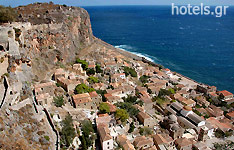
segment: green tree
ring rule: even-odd
[[[1,5],[0,6],[0,23],[3,23],[12,22],[16,20],[17,14],[15,10],[9,6],[10,7],[5,7]]]
[[[95,134],[94,133],[93,125],[92,125],[91,121],[87,120],[83,120],[85,121],[82,121],[82,128],[81,128],[83,132],[83,136],[84,135],[87,147],[89,147],[94,143],[92,142],[96,139],[91,137],[94,137]]]
[[[133,107],[133,104],[132,103],[124,102],[119,102],[121,103],[116,103],[115,105],[120,108],[126,110],[130,116],[134,116],[138,115],[139,111],[137,108]]]
[[[151,77],[144,75],[139,78],[139,79],[143,84],[147,83],[149,78]]]
[[[64,104],[64,97],[62,96],[58,96],[53,98],[54,99],[54,103],[56,107],[62,107]]]
[[[87,75],[95,75],[95,70],[92,68],[90,68],[86,70]]]
[[[128,131],[128,133],[132,133],[134,131],[135,127],[133,121],[130,125],[130,127]]]
[[[129,117],[129,115],[126,110],[122,109],[117,109],[115,116],[116,118],[122,122],[125,122]]]
[[[68,148],[72,142],[75,136],[76,135],[75,130],[73,126],[73,122],[72,118],[70,114],[68,114],[62,122],[62,124],[61,122],[62,129],[60,133],[60,142],[62,147],[64,147],[64,146]]]
[[[91,84],[100,82],[99,81],[97,77],[96,77],[91,76],[86,80]]]
[[[86,70],[88,69],[88,62],[84,61],[86,60],[77,59],[76,62],[76,63],[80,63],[81,64],[83,69]]]
[[[175,90],[173,88],[169,88],[168,90],[171,94],[175,94]]]
[[[142,128],[140,126],[139,131],[140,135],[144,135],[147,136],[152,134],[152,130],[150,128],[146,127]]]
[[[106,103],[101,103],[99,106],[99,111],[102,113],[110,113],[110,108],[108,104]]]
[[[94,90],[94,89],[89,87],[83,83],[78,85],[77,85],[75,89],[75,94],[78,94],[89,93],[96,90]]]
[[[128,96],[123,98],[123,100],[126,102],[134,104],[137,102],[137,97],[135,96],[127,95]]]
[[[103,73],[103,70],[102,70],[100,65],[98,63],[95,68],[96,69],[96,73]]]
[[[162,89],[160,89],[158,96],[160,97],[167,96],[165,95],[170,96],[168,95],[172,94],[170,90]]]
[[[81,139],[82,150],[87,150],[87,146],[86,141],[84,135],[83,136],[82,134]]]
[[[124,67],[124,72],[126,76],[131,75],[133,77],[137,77],[137,71],[136,73],[135,69],[127,67]]]

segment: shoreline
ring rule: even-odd
[[[142,55],[142,57],[137,55],[137,54],[134,53],[121,48],[120,48],[113,46],[118,52],[126,56],[126,54],[129,58],[129,56],[136,60],[141,61],[145,63],[147,63],[151,65],[156,67],[160,67],[165,68],[163,65],[159,64],[156,63],[148,59],[148,57],[143,55],[144,54],[140,54]],[[191,78],[174,71],[172,71],[172,72],[177,74],[179,77],[186,78],[186,79],[191,81],[194,82],[199,85],[210,86],[210,85],[200,82],[196,81],[197,80],[191,79]]]

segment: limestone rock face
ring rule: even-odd
[[[88,46],[93,43],[94,39],[92,32],[90,20],[89,15],[86,10],[76,7],[70,7],[45,3],[37,3],[15,8],[19,17],[17,22],[0,26],[0,47],[9,53],[10,59],[15,59],[11,63],[8,69],[15,73],[16,68],[19,64],[15,65],[15,60],[29,59],[33,75],[32,79],[43,80],[47,76],[47,72],[44,70],[50,70],[56,66],[54,65],[59,65],[73,62],[77,54],[79,54],[80,50]],[[26,69],[22,69],[28,71],[27,67]],[[26,68],[21,66],[20,66],[22,68]]]

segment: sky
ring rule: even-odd
[[[57,4],[65,4],[71,6],[96,6],[115,5],[170,5],[173,3],[175,3],[177,5],[185,5],[187,4],[198,5],[202,3],[203,3],[207,5],[234,5],[234,0],[0,0],[0,5],[10,6],[15,7],[21,5],[26,5],[30,3],[39,2],[47,2],[52,1]]]

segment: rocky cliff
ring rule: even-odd
[[[36,3],[25,6],[22,6],[15,8],[18,15],[17,22],[9,23],[0,25],[0,104],[1,113],[0,114],[0,136],[2,140],[0,140],[0,148],[7,149],[56,149],[56,134],[51,128],[48,121],[48,114],[46,115],[42,107],[36,106],[32,90],[34,90],[32,86],[34,82],[42,82],[51,78],[51,72],[56,68],[68,65],[75,61],[75,58],[85,49],[94,43],[96,37],[93,37],[89,15],[85,9],[74,7],[70,7],[63,5],[55,5],[51,3]]]
[[[92,44],[93,40],[93,36],[90,22],[89,15],[86,10],[81,8],[64,6],[45,3],[36,3],[25,6],[22,6],[15,8],[17,12],[18,16],[17,21],[19,22],[8,24],[2,25],[0,28],[0,47],[3,47],[4,50],[9,52],[10,61],[9,64],[9,71],[14,72],[18,69],[29,72],[28,69],[32,69],[32,74],[26,76],[28,81],[31,78],[35,80],[41,80],[45,78],[47,74],[46,70],[52,69],[56,65],[60,65],[72,62],[76,56],[80,51],[82,49]],[[27,61],[27,65],[31,68],[29,68],[21,64]]]

